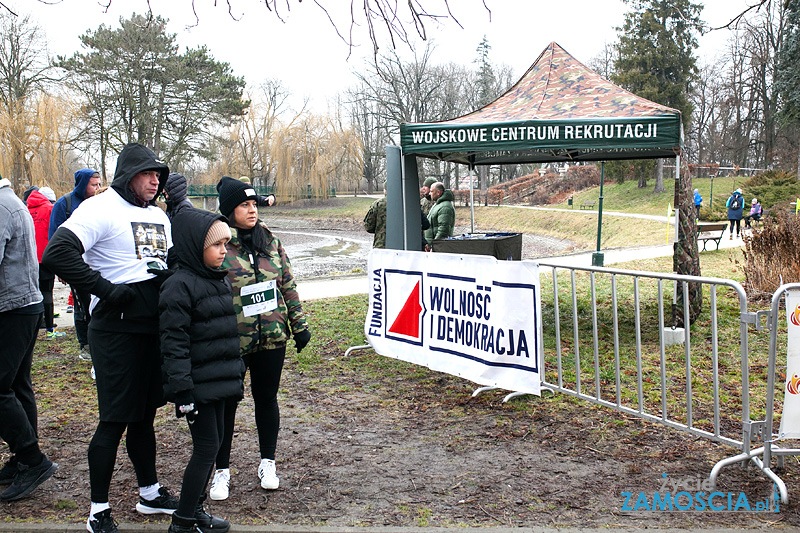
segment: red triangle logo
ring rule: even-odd
[[[419,337],[420,322],[419,318],[422,308],[419,302],[419,296],[420,282],[418,281],[406,301],[389,330],[389,332],[415,338]]]

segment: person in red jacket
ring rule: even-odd
[[[51,340],[64,336],[64,332],[55,331],[54,322],[54,304],[53,300],[54,274],[41,264],[42,255],[48,243],[49,225],[53,203],[39,190],[32,191],[27,200],[27,206],[34,222],[37,256],[39,263],[39,287],[43,297],[44,313],[44,321],[46,329],[46,339]]]

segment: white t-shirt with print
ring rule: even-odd
[[[148,268],[166,269],[167,252],[172,245],[170,221],[164,211],[156,206],[138,207],[128,202],[112,188],[84,201],[62,225],[76,235],[83,245],[85,252],[82,259],[93,269],[101,273],[102,277],[115,284],[134,283],[153,278],[153,274],[147,272]]]

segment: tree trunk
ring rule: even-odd
[[[485,191],[487,188],[488,176],[489,166],[483,165],[479,167],[480,184],[479,186],[481,191]]]
[[[655,182],[654,193],[661,193],[665,192],[663,180],[664,159],[658,159],[656,165],[654,174]]]
[[[701,275],[698,250],[696,238],[697,229],[693,197],[692,182],[688,172],[682,172],[677,167],[675,171],[680,173],[675,185],[674,203],[678,210],[678,232],[677,240],[674,245],[673,267],[676,274],[697,276]],[[673,324],[677,327],[687,327],[695,321],[702,310],[702,283],[688,283],[689,319],[687,325],[684,315],[684,306],[683,287],[680,283],[676,285],[677,295],[676,304],[673,310]]]

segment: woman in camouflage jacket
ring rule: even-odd
[[[290,262],[281,243],[257,217],[257,195],[251,185],[224,176],[217,186],[219,194],[220,211],[227,216],[231,224],[232,239],[227,246],[227,255],[221,268],[228,270],[228,278],[233,286],[234,304],[237,313],[241,354],[250,373],[261,457],[258,474],[263,489],[277,489],[280,481],[275,472],[275,455],[279,423],[279,411],[277,393],[284,361],[287,341],[293,335],[298,353],[306,346],[311,336],[305,319],[293,276]],[[227,499],[230,476],[229,463],[237,402],[230,402],[226,409],[223,441],[216,462],[216,470],[210,493],[211,499]]]

